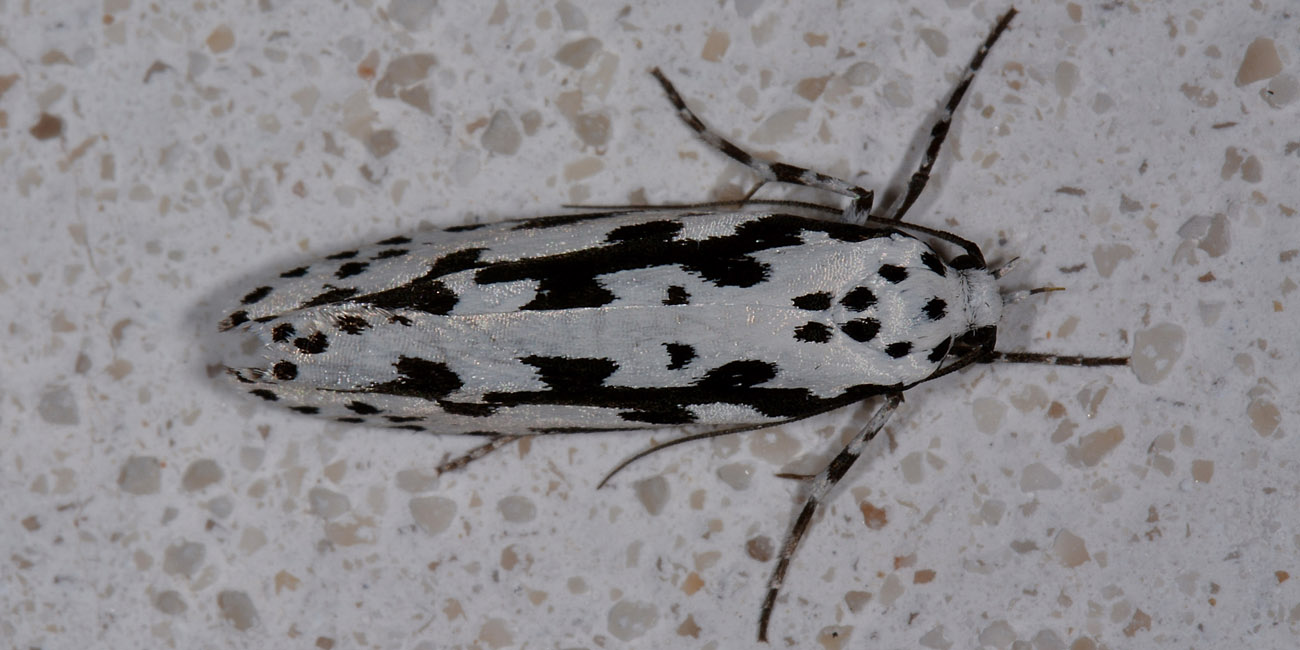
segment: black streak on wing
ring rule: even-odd
[[[434,262],[425,274],[401,286],[360,297],[357,301],[390,310],[413,310],[442,315],[449,313],[458,302],[457,295],[441,282],[440,278],[458,272],[484,266],[479,260],[483,248],[470,248],[445,255]]]
[[[620,213],[609,213],[597,212],[541,217],[518,221],[512,230],[527,230],[559,227],[582,222],[608,218]]]
[[[675,265],[716,286],[752,287],[768,279],[770,268],[752,255],[757,252],[801,245],[807,232],[822,232],[837,240],[855,242],[888,235],[889,231],[781,214],[763,216],[739,225],[732,234],[697,240],[681,240],[676,238],[683,226],[681,221],[668,219],[634,224],[617,228],[607,234],[606,244],[550,256],[493,263],[478,271],[474,279],[482,285],[533,279],[538,285],[538,297],[521,308],[527,310],[548,310],[601,307],[614,301],[616,296],[600,283],[599,276],[628,270]],[[551,217],[541,226],[526,221],[515,228],[560,226],[570,222],[553,222]]]
[[[330,289],[316,296],[299,307],[304,309],[321,305],[330,304],[345,301],[360,292],[354,288],[330,288]]]
[[[391,381],[370,386],[360,392],[421,398],[431,400],[442,398],[463,386],[463,382],[447,364],[419,358],[402,356],[393,365],[400,377]]]
[[[852,386],[840,395],[821,398],[802,388],[767,388],[760,386],[776,377],[777,370],[774,364],[757,360],[733,361],[713,369],[692,385],[680,387],[653,387],[611,386],[604,383],[617,367],[613,360],[597,358],[534,357],[520,359],[536,368],[547,390],[486,393],[483,398],[485,402],[506,407],[533,405],[559,405],[621,409],[620,417],[629,422],[670,425],[686,424],[695,421],[695,415],[686,407],[707,404],[729,404],[749,407],[769,418],[798,418],[836,408],[894,388],[869,385]]]

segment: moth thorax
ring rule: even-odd
[[[959,271],[966,299],[965,312],[968,329],[973,330],[997,325],[1000,320],[1003,302],[994,274],[982,267]]]

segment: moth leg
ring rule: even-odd
[[[691,111],[673,85],[657,67],[651,70],[651,74],[657,79],[682,120],[707,144],[754,171],[762,180],[745,196],[746,201],[763,185],[769,182],[781,182],[824,190],[850,197],[853,201],[845,213],[848,220],[857,223],[863,222],[872,209],[874,193],[843,180],[818,172],[779,162],[767,161],[746,151],[710,129]]]
[[[1040,364],[1080,367],[1122,366],[1128,365],[1130,360],[1128,357],[1097,357],[1056,355],[1044,353],[1022,352],[999,352],[995,351],[988,357],[987,362],[1020,363],[1036,363]]]
[[[776,566],[768,581],[767,590],[760,612],[758,638],[759,642],[767,642],[767,630],[777,597],[783,584],[787,570],[801,540],[811,523],[817,507],[830,491],[840,480],[861,455],[866,446],[882,429],[892,413],[902,401],[902,394],[896,392],[888,395],[885,402],[862,429],[812,481],[804,503],[783,543]]]
[[[471,449],[463,454],[445,461],[434,469],[437,475],[447,472],[461,469],[471,463],[499,449],[524,437],[523,435],[508,434],[492,435],[487,442]]]
[[[1013,7],[999,18],[992,31],[977,50],[950,96],[939,119],[932,127],[929,144],[918,168],[912,175],[909,181],[906,193],[900,203],[883,218],[893,221],[901,221],[926,186],[936,159],[950,128],[954,114],[963,97],[983,63],[987,54],[1005,30],[1017,12]]]
[[[640,451],[625,459],[612,468],[597,485],[597,489],[604,487],[616,474],[636,461],[659,451],[681,444],[694,441],[773,427],[792,421],[792,420],[716,429],[686,435],[659,443],[654,444]]]

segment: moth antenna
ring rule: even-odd
[[[809,474],[787,473],[778,473],[773,476],[784,479],[800,481],[808,481],[816,478],[816,474]]]
[[[1020,301],[1029,296],[1045,293],[1066,290],[1062,287],[1049,286],[1031,289],[1003,292],[1002,295],[1004,305],[1013,304]]]
[[[653,444],[625,459],[619,463],[608,472],[597,485],[596,489],[603,488],[618,473],[636,461],[667,448],[694,441],[767,428],[794,420],[786,420],[771,424],[744,425],[736,427],[725,427],[685,435],[659,443]]]

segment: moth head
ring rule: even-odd
[[[958,270],[959,276],[964,286],[966,324],[968,332],[972,333],[987,329],[995,329],[1000,320],[1004,299],[997,283],[997,275],[981,266]]]

